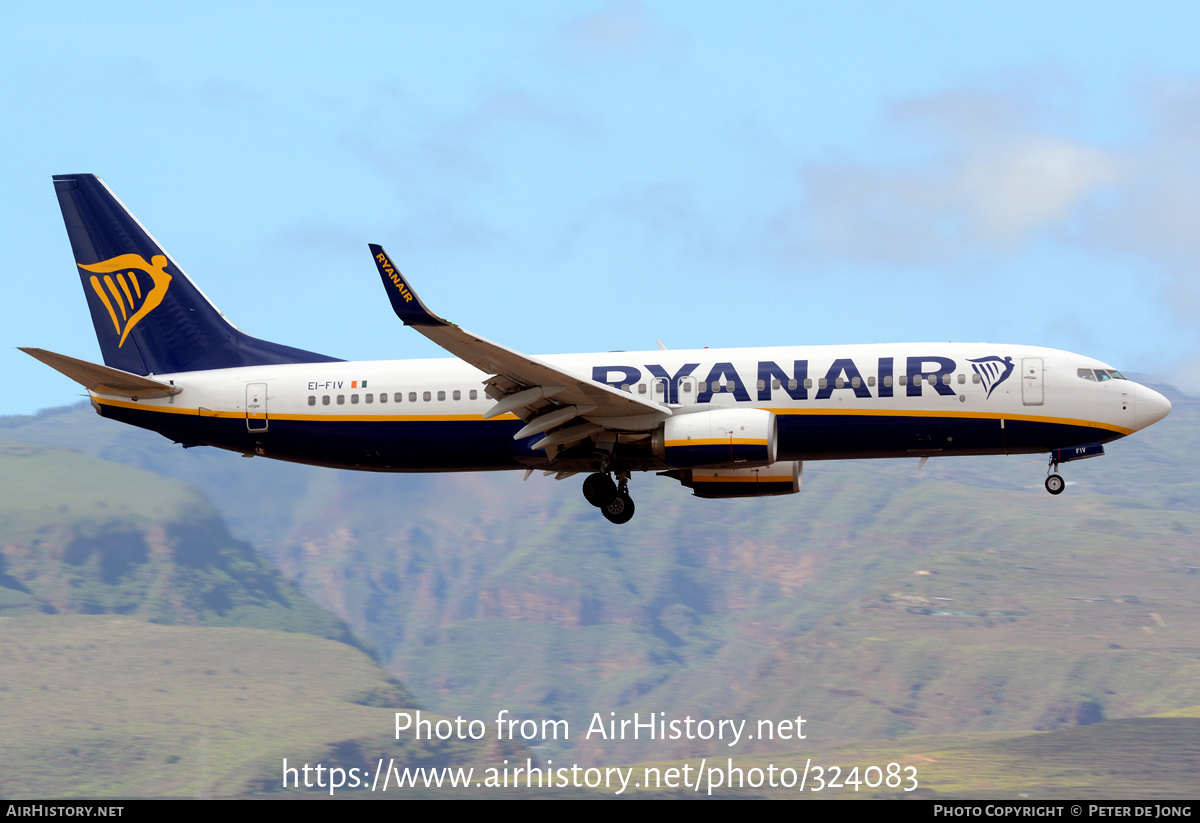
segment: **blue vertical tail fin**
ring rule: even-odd
[[[334,358],[250,337],[230,324],[102,181],[92,174],[54,175],[54,185],[105,364],[137,375],[160,374],[269,364],[336,361]]]

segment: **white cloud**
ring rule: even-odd
[[[780,214],[768,231],[777,258],[787,266],[816,259],[841,259],[884,265],[951,263],[1022,253],[1032,241],[1046,239],[1090,253],[1123,255],[1139,271],[1161,274],[1155,285],[1183,328],[1196,330],[1200,309],[1200,77],[1154,76],[1137,84],[1123,131],[1133,136],[1107,146],[1087,138],[1069,116],[1077,106],[1073,86],[1059,84],[1055,106],[1039,100],[1036,76],[1003,91],[958,90],[900,102],[887,111],[883,126],[903,160],[889,163],[850,159],[808,164],[798,168],[799,204]]]
[[[1200,85],[1200,79],[1161,78],[1155,82],[1144,82],[1139,90],[1143,102],[1140,119],[1145,123],[1145,137],[1126,147],[1121,156],[1122,180],[1120,195],[1096,210],[1083,240],[1098,246],[1151,256],[1165,265],[1189,269],[1194,274],[1200,255]]]
[[[980,251],[1014,251],[1041,231],[1061,231],[1092,197],[1121,183],[1121,161],[1113,152],[1073,137],[1037,128],[1035,105],[1015,94],[957,91],[897,104],[888,113],[884,128],[894,132],[894,141],[915,147],[918,159],[899,166],[848,160],[806,165],[797,172],[804,204],[782,216],[776,225],[786,235],[787,256],[845,257],[872,262],[917,263],[953,259]]]
[[[1050,135],[1028,134],[1004,140],[982,152],[974,152],[960,159],[949,201],[952,207],[961,206],[968,211],[968,227],[972,235],[994,246],[1017,246],[1038,229],[1056,227],[1093,193],[1117,182],[1117,162],[1110,153],[1064,138]]]

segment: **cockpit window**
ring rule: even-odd
[[[1103,382],[1113,379],[1122,380],[1127,379],[1117,371],[1112,369],[1089,369],[1079,368],[1077,372],[1078,377],[1086,380]]]

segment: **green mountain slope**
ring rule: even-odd
[[[394,741],[394,709],[412,705],[408,693],[361,652],[347,645],[302,634],[247,629],[157,625],[138,619],[109,615],[26,615],[0,618],[0,794],[6,797],[225,797],[282,792],[282,764],[324,763],[344,768],[373,766],[377,756],[395,757],[400,763],[461,765],[479,761],[487,752],[478,744]]]
[[[210,504],[188,486],[142,470],[67,451],[0,441],[0,613],[112,613],[133,615],[159,623],[202,625],[238,625],[308,633],[356,643],[344,623],[303,595],[247,544],[234,539]]]
[[[450,715],[490,717],[502,708],[526,716],[565,718],[582,730],[594,712],[666,711],[678,716],[770,718],[806,715],[814,745],[969,731],[1055,729],[1198,704],[1195,574],[1200,568],[1200,470],[1189,457],[1200,442],[1200,403],[1171,392],[1176,410],[1152,429],[1111,445],[1107,457],[1066,466],[1067,494],[1052,498],[1040,487],[1046,464],[1039,457],[935,459],[919,470],[916,460],[807,464],[801,495],[762,501],[699,501],[668,480],[647,476],[634,478],[638,517],[615,529],[580,499],[578,481],[506,475],[393,476],[311,469],[201,449],[182,451],[156,436],[112,425],[79,408],[0,423],[0,432],[13,439],[66,444],[192,481],[214,501],[239,538],[251,541],[307,593],[342,617],[427,706]],[[571,757],[586,762],[622,762],[717,752],[719,747],[571,740]]]

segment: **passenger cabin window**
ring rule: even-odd
[[[875,387],[876,383],[876,376],[869,376],[867,379],[867,383],[868,387]]]
[[[359,402],[359,395],[355,393],[351,395],[351,404],[358,404]]]
[[[408,396],[409,402],[417,402],[417,392],[410,392]]]
[[[893,379],[892,375],[885,375],[883,381],[883,385],[889,387],[893,386]]]
[[[794,391],[797,387],[797,378],[792,378],[788,380],[788,388]],[[805,382],[807,388],[809,382],[807,379]]]
[[[396,392],[393,397],[394,402],[398,403],[402,402],[403,393],[399,392]],[[416,399],[415,398],[410,399]]]
[[[430,391],[424,391],[422,397],[422,399],[427,402],[432,400],[432,396]]]
[[[309,396],[308,399],[308,405],[311,406],[315,406],[316,404],[316,397],[314,396]]]
[[[381,393],[379,397],[379,403],[388,403],[388,395],[385,393]]]
[[[345,405],[345,395],[337,395],[336,401],[338,405]]]
[[[330,403],[330,396],[326,395],[325,395],[323,396],[322,397],[322,405],[328,406]]]
[[[437,391],[437,397],[438,401],[446,401],[446,391]]]
[[[372,404],[374,399],[374,394],[367,393],[364,398],[365,403]]]
[[[454,390],[453,393],[452,398],[456,401],[461,399],[461,390]]]
[[[469,399],[474,400],[478,399],[477,398],[477,390],[472,389],[469,394]]]

